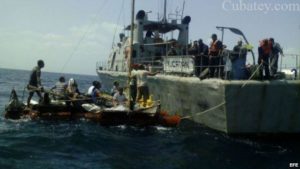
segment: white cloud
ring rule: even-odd
[[[106,59],[108,56],[112,42],[114,31],[116,28],[120,31],[121,27],[108,22],[103,22],[92,26],[84,25],[70,28],[66,34],[60,34],[52,32],[44,33],[29,31],[18,31],[16,32],[0,29],[0,67],[16,68],[23,69],[31,69],[36,64],[36,60],[40,59],[44,59],[46,64],[45,70],[48,71],[60,72],[62,69],[64,64],[69,60],[63,72],[78,73],[82,73],[95,74],[96,62],[102,59]]]

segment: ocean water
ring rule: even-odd
[[[4,106],[8,102],[11,89],[15,88],[20,99],[26,100],[27,96],[27,91],[23,92],[24,88],[27,83],[30,72],[28,71],[0,69],[0,168],[8,169],[12,168],[25,169],[66,169],[70,168],[103,169],[212,169],[275,169],[290,168],[290,163],[298,163],[300,166],[300,140],[296,138],[275,138],[265,139],[242,137],[234,137],[200,126],[183,124],[176,128],[153,127],[141,128],[127,126],[103,127],[96,123],[83,121],[63,122],[56,122],[21,120],[16,121],[4,119]],[[97,76],[89,76],[65,74],[66,79],[72,77],[78,80],[80,91],[86,91],[93,80],[98,80]],[[42,82],[46,87],[50,87],[59,79],[60,74],[42,72]]]

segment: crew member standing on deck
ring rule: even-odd
[[[30,92],[27,100],[27,106],[31,105],[30,104],[31,99],[33,96],[35,92],[36,92],[40,99],[40,103],[43,99],[41,92],[43,89],[42,85],[41,84],[41,78],[40,80],[41,74],[41,70],[45,65],[43,60],[38,60],[37,65],[38,66],[34,67],[30,75],[30,78],[29,83],[27,87]]]
[[[140,65],[138,70],[132,70],[131,74],[132,78],[134,75],[137,79],[137,100],[135,101],[139,101],[142,97],[143,99],[143,104],[144,108],[146,106],[146,102],[149,98],[149,90],[147,82],[147,76],[154,76],[159,72],[153,73],[152,73],[146,70],[145,69],[144,65]]]
[[[200,60],[199,50],[198,41],[194,41],[192,46],[189,48],[188,53],[189,55],[193,55],[194,59],[195,76],[197,76],[197,78],[200,74],[201,58]]]
[[[215,74],[217,74],[221,73],[221,76],[223,72],[219,72],[223,69],[220,69],[220,66],[224,65],[223,64],[222,58],[220,58],[220,54],[222,50],[223,46],[222,42],[217,39],[217,35],[215,34],[211,35],[212,41],[210,45],[209,52],[209,59],[210,73],[210,77],[215,77]]]
[[[229,64],[230,68],[226,70],[229,70],[231,71],[228,73],[227,74],[228,79],[234,78],[232,79],[236,80],[247,79],[246,70],[246,64],[247,50],[247,46],[243,45],[243,44],[242,40],[238,40],[237,44],[233,49],[233,53],[229,56],[230,60],[228,60],[228,64],[229,63],[228,65],[226,60],[226,65],[228,66]],[[232,78],[231,76],[232,74]]]
[[[260,70],[260,76],[261,80],[265,80],[263,79],[269,80],[270,76],[269,65],[269,59],[271,51],[271,45],[267,39],[265,39],[260,42],[260,47],[258,49],[258,53],[259,55],[258,60],[258,64],[262,64]],[[265,76],[263,76],[263,69],[265,72]]]
[[[198,46],[198,41],[194,41],[192,46],[188,49],[188,54],[190,55],[194,55],[194,56],[198,54],[198,49],[199,51]]]
[[[198,68],[199,74],[200,76],[200,74],[208,65],[208,46],[205,44],[204,44],[202,39],[199,39],[198,42],[198,60],[195,62],[199,62],[200,67]]]

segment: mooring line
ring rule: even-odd
[[[226,104],[226,101],[223,102],[217,105],[202,112],[196,113],[197,114],[182,117],[181,119],[185,119],[192,118],[194,116],[200,116],[205,114],[222,106]],[[241,87],[242,88],[246,86],[248,84],[249,80],[251,80],[254,76],[258,70],[259,70],[263,63],[263,61],[256,69],[249,78]]]
[[[259,70],[263,63],[263,61],[256,69],[249,78],[241,87],[242,88],[246,86],[248,84],[249,80],[251,80],[254,76],[258,70]]]
[[[213,107],[202,112],[196,113],[195,115],[191,115],[183,117],[180,119],[185,119],[192,118],[194,116],[200,116],[205,114],[206,113],[216,109],[224,105],[225,104],[227,103],[225,101],[220,104]]]

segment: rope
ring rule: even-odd
[[[66,99],[62,100],[58,99],[57,101],[65,102],[68,101],[89,101],[93,99],[91,98],[87,98],[77,99],[73,99],[69,98],[71,99]],[[98,97],[96,98],[99,99],[104,99],[106,98]]]
[[[205,114],[222,106],[226,104],[225,100],[224,102],[220,103],[220,104],[206,110],[195,114],[195,115],[186,116],[181,118],[181,119],[185,119],[192,118],[194,116],[200,116]],[[242,88],[248,84],[249,80],[251,80],[253,78],[256,73],[260,68],[263,64],[263,61],[256,69],[252,74],[248,80],[243,84],[241,88]]]
[[[120,21],[121,15],[123,11],[124,5],[124,0],[122,0],[121,9],[117,20],[117,24],[115,28],[114,33],[112,45],[112,49],[113,48],[115,40],[116,33],[117,31],[118,25]]]
[[[216,109],[224,105],[225,104],[227,103],[225,101],[220,104],[206,110],[202,112],[196,113],[194,116],[199,116],[206,114],[206,113]],[[183,119],[187,119],[193,117],[193,116],[194,115],[189,115],[191,116],[187,116],[180,118]]]
[[[256,73],[260,68],[263,64],[263,62],[262,62],[253,73],[249,78],[241,87],[242,88],[246,86],[248,84],[249,80],[251,80],[254,76]]]

